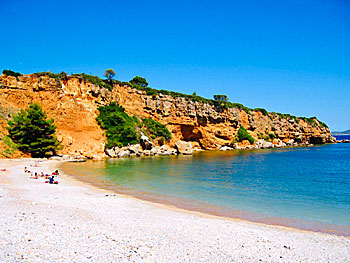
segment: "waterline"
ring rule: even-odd
[[[348,218],[350,218],[350,176],[350,168],[349,159],[338,159],[349,154],[349,149],[340,145],[329,145],[320,147],[271,150],[216,152],[204,152],[189,156],[158,157],[150,158],[132,158],[95,162],[91,161],[84,164],[66,164],[62,167],[65,172],[73,175],[78,179],[100,187],[151,201],[173,205],[178,207],[217,215],[243,219],[264,223],[288,226],[309,230],[318,231],[340,235],[350,236],[350,228]]]

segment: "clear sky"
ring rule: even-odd
[[[102,77],[105,69],[114,68],[120,81],[128,81],[136,75],[145,76],[151,87],[191,94],[195,91],[199,95],[210,99],[215,94],[227,94],[230,100],[252,108],[260,107],[268,110],[302,116],[316,116],[329,125],[332,131],[350,129],[350,0],[296,0],[186,1],[74,1],[0,0],[0,69],[9,69],[26,74],[43,71],[92,74]]]

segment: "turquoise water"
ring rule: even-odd
[[[89,161],[85,163],[67,163],[61,168],[67,173],[72,174],[79,179],[100,186],[154,201],[167,203],[190,209],[226,216],[237,217],[255,221],[289,226],[343,235],[350,236],[350,144],[332,144],[328,145],[303,148],[291,148],[268,150],[213,152],[201,152],[191,156],[181,156],[142,158],[134,158],[100,161]]]

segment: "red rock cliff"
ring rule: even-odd
[[[14,113],[20,109],[26,108],[30,103],[39,102],[50,118],[54,118],[57,129],[58,137],[64,147],[61,151],[62,154],[78,153],[89,157],[104,156],[104,145],[105,139],[102,129],[98,126],[96,119],[98,112],[97,107],[115,101],[124,107],[127,113],[154,119],[167,126],[173,135],[170,143],[172,147],[178,140],[190,141],[194,147],[205,149],[215,149],[221,146],[230,144],[240,126],[244,126],[255,139],[273,132],[279,139],[286,141],[290,139],[300,142],[321,143],[332,142],[333,138],[328,128],[323,125],[316,119],[311,123],[302,119],[296,119],[270,113],[266,117],[262,112],[252,110],[248,113],[237,108],[222,109],[205,103],[189,101],[182,97],[173,98],[172,96],[160,94],[153,96],[146,95],[144,91],[134,89],[127,85],[115,85],[112,92],[77,77],[70,76],[60,80],[46,76],[38,76],[33,74],[16,77],[2,74],[0,78],[1,87],[0,92],[0,126],[3,136],[5,132],[6,121]]]

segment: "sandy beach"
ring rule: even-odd
[[[53,172],[59,163],[58,161],[44,161],[39,163],[39,167],[32,167],[34,159],[23,159],[21,160],[0,160],[0,167],[7,170],[0,172],[0,262],[350,262],[350,238],[299,230],[290,228],[260,224],[241,220],[227,219],[194,212],[190,212],[113,193],[84,184],[67,175],[59,175],[57,186],[44,183],[45,179],[29,179],[29,175],[24,173],[25,165],[32,171]]]

